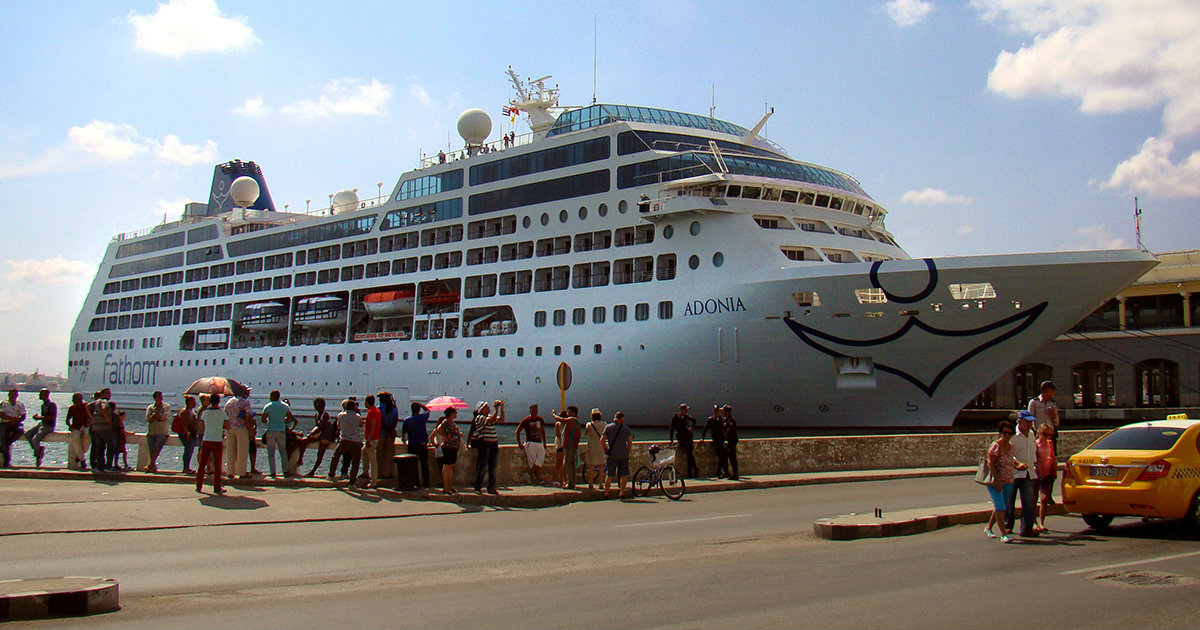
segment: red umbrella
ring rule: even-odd
[[[195,380],[182,394],[191,394],[212,393],[228,396],[230,395],[242,397],[247,397],[251,394],[249,388],[232,379],[224,377],[206,377]]]
[[[461,409],[468,409],[472,407],[457,397],[447,396],[440,396],[429,401],[425,406],[432,411],[443,411],[450,408]]]

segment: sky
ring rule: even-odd
[[[1142,243],[1155,253],[1200,248],[1200,4],[1194,0],[905,0],[706,2],[701,0],[532,2],[361,2],[172,0],[168,3],[64,0],[48,3],[0,2],[0,214],[9,229],[0,261],[0,371],[64,373],[70,331],[108,243],[114,236],[178,218],[186,201],[206,201],[214,165],[234,158],[259,162],[278,208],[322,207],[336,190],[356,188],[363,199],[388,189],[425,154],[462,146],[454,127],[461,111],[476,106],[493,116],[493,137],[514,129],[499,111],[513,95],[505,71],[510,64],[522,78],[552,75],[564,105],[631,104],[707,114],[751,128],[769,106],[776,110],[763,132],[795,158],[848,172],[888,211],[887,227],[912,257],[1135,247],[1134,198],[1142,209]]]

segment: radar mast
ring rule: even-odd
[[[558,109],[559,90],[557,86],[550,88],[545,87],[545,81],[552,78],[551,74],[535,80],[528,80],[528,89],[509,65],[507,72],[518,96],[510,101],[510,105],[525,113],[528,117],[530,126],[536,138],[540,139],[544,137],[555,121],[557,117],[551,110]]]

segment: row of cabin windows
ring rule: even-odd
[[[675,279],[677,272],[676,254],[662,254],[656,260],[651,256],[579,264],[572,266],[561,266],[509,272],[466,277],[464,288],[464,298],[471,298],[539,292],[607,286],[611,284],[625,284]]]
[[[78,352],[87,351],[97,351],[120,350],[134,349],[136,346],[134,339],[114,339],[112,340],[99,340],[83,342],[76,342],[74,345],[74,351]],[[144,349],[162,347],[163,340],[162,337],[141,338],[141,347]],[[76,365],[87,364],[81,360],[80,362],[72,362]]]
[[[647,321],[650,316],[650,303],[636,303],[634,307],[634,321]],[[616,323],[622,323],[628,320],[628,305],[620,304],[612,307],[612,321]],[[664,320],[673,318],[673,301],[660,301],[657,306],[658,318]],[[591,322],[597,325],[606,323],[608,314],[605,306],[596,306],[591,309]],[[571,313],[571,321],[573,325],[584,325],[587,321],[587,309],[580,307],[575,307]],[[553,326],[566,326],[567,314],[566,309],[555,309],[549,314]],[[547,311],[536,311],[534,315],[534,327],[545,327],[547,323]]]
[[[378,362],[384,360],[384,353],[377,353],[311,355],[311,362],[309,355],[291,356],[291,364],[307,364],[355,362],[357,357],[362,362],[373,360]],[[239,358],[239,365],[260,365],[285,364],[285,357],[261,357]],[[452,359],[456,356],[454,350],[446,350],[443,355],[436,349],[429,352],[429,360]],[[562,356],[565,351],[563,346],[556,345],[549,349],[554,356]],[[508,348],[497,348],[496,358],[508,358]],[[603,354],[603,344],[595,343],[592,348],[593,354]],[[534,346],[532,355],[540,357],[544,355],[543,346]],[[570,349],[574,355],[582,355],[583,345],[577,344]],[[517,346],[514,353],[518,358],[526,355],[525,347]],[[410,351],[399,352],[400,361],[410,361]],[[417,351],[411,354],[417,360],[425,360],[425,351]],[[387,352],[386,361],[397,361],[397,352]],[[479,351],[479,358],[489,358],[490,350],[485,348]],[[469,359],[475,356],[473,349],[465,349],[464,356]],[[200,366],[201,360],[196,358],[195,364]],[[187,360],[187,365],[192,365],[192,360]],[[185,362],[180,360],[181,367]],[[208,360],[203,360],[206,366]],[[216,365],[216,359],[212,365]]]

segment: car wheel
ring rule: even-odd
[[[1199,489],[1192,499],[1186,520],[1188,526],[1194,530],[1200,530],[1200,491]]]
[[[1112,515],[1092,514],[1084,514],[1082,517],[1084,521],[1090,528],[1097,529],[1106,529],[1112,522],[1114,517]]]

